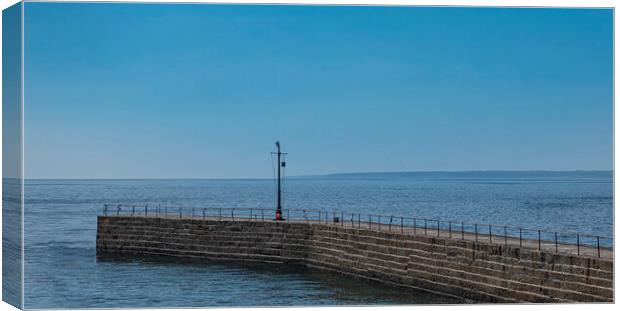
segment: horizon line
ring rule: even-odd
[[[543,170],[539,169],[525,170],[504,170],[501,169],[497,170],[436,170],[414,171],[369,171],[349,172],[329,173],[321,174],[297,175],[285,176],[288,178],[321,177],[325,177],[341,175],[383,174],[396,174],[419,173],[495,173],[502,172],[525,173],[558,173],[581,172],[612,172],[613,174],[614,169],[590,169],[554,170]],[[107,177],[99,178],[61,177],[55,178],[43,177],[25,177],[24,180],[202,180],[206,179],[217,180],[254,180],[271,179],[274,177]],[[3,177],[3,179],[20,179],[13,177]]]

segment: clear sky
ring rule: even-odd
[[[26,3],[25,20],[25,153],[26,178],[207,178],[272,177],[270,154],[278,138],[289,155],[286,174],[297,175],[348,172],[454,170],[602,170],[612,169],[613,85],[612,9],[507,9],[479,8],[187,5]]]

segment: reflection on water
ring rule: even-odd
[[[366,280],[343,276],[333,273],[305,267],[283,264],[240,263],[183,261],[162,258],[155,260],[115,257],[98,258],[98,264],[126,268],[140,266],[140,270],[148,271],[162,277],[158,282],[177,282],[180,278],[193,285],[186,284],[186,294],[199,293],[203,302],[196,301],[192,304],[178,300],[159,300],[162,306],[178,305],[183,306],[264,306],[309,305],[336,305],[429,304],[462,303],[462,301],[411,289],[393,287]],[[172,292],[177,291],[184,286],[176,284],[169,287]],[[195,285],[204,289],[196,289],[189,289]],[[246,292],[241,291],[240,288],[246,288]],[[151,306],[150,301],[144,306]],[[143,290],[148,291],[148,287]]]

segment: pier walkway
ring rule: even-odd
[[[272,218],[275,213],[274,209],[256,208],[208,208],[168,207],[141,205],[111,205],[104,206],[103,215],[112,216],[133,216],[175,219],[188,219],[218,221],[249,222],[270,222],[318,224],[336,227],[371,230],[380,232],[399,233],[406,235],[443,238],[514,247],[525,248],[550,253],[609,259],[613,259],[613,238],[583,234],[551,231],[539,229],[519,228],[508,226],[484,224],[473,224],[463,222],[411,217],[403,217],[380,215],[365,215],[358,213],[333,212],[317,210],[307,210],[283,209],[284,220],[278,221]]]
[[[135,207],[126,215],[122,210],[98,216],[96,249],[98,258],[122,256],[151,259],[160,257],[173,258],[180,261],[232,261],[273,263],[275,268],[283,264],[313,268],[400,287],[413,288],[461,299],[465,302],[613,302],[613,261],[610,249],[579,244],[579,249],[553,241],[510,237],[496,235],[490,226],[491,235],[462,230],[443,230],[441,221],[438,228],[422,227],[396,224],[386,224],[380,221],[355,221],[341,222],[342,216],[335,218],[299,218],[285,212],[286,221],[275,221],[255,209],[245,215],[237,209],[218,215],[184,213],[172,214],[165,211],[144,209],[140,214]]]

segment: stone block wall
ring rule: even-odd
[[[151,257],[163,256],[187,259],[227,260],[303,264],[308,252],[308,242],[312,233],[312,227],[283,223],[273,223],[222,221],[207,221],[183,219],[132,217],[108,217],[98,216],[97,243],[97,255],[131,255]]]
[[[98,221],[97,248],[98,255],[125,255],[147,257],[163,256],[187,259],[251,261],[297,264],[397,286],[410,287],[474,302],[613,302],[613,260],[547,253],[529,249],[453,239],[416,236],[314,223],[285,223],[250,221],[221,221],[213,220],[99,216]]]

